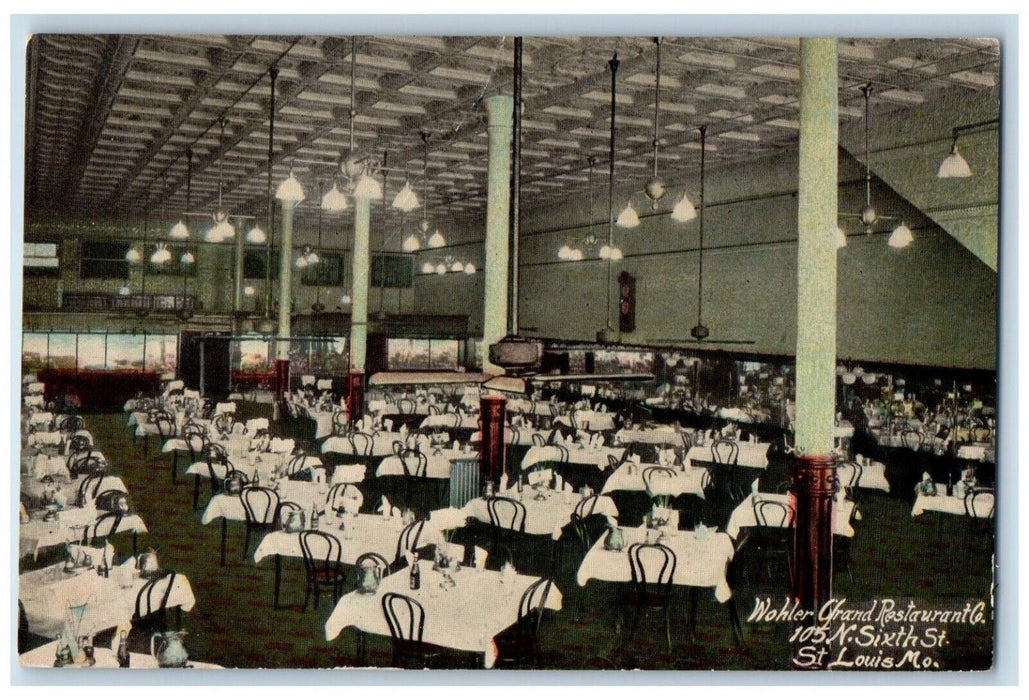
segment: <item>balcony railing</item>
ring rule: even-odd
[[[195,306],[195,295],[155,294],[139,294],[121,295],[115,294],[81,293],[76,292],[63,294],[61,307],[63,311],[90,312],[119,312],[144,310],[150,312],[164,312],[173,313],[185,310],[192,312]]]

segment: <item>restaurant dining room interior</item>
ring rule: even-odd
[[[994,664],[996,545],[997,434],[1002,42],[994,37],[935,38],[357,34],[340,28],[335,35],[36,33],[26,39],[22,242],[17,662],[51,680],[65,668],[320,669],[774,670],[790,669],[984,671]]]

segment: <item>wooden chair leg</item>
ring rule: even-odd
[[[173,451],[173,458],[171,468],[172,483],[177,485],[177,468],[178,450]]]
[[[737,608],[735,603],[735,599],[731,598],[726,604],[728,609],[728,613],[733,636],[735,642],[738,648],[743,649],[744,645],[742,634],[742,628]]]
[[[194,475],[193,505],[193,511],[197,510],[198,506],[199,499],[200,483],[200,479],[199,475]]]

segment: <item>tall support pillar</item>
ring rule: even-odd
[[[508,277],[511,158],[513,98],[506,95],[497,95],[487,99],[488,143],[488,168],[484,279],[484,372],[494,374],[503,374],[503,369],[488,362],[488,348],[506,336],[508,322],[509,292]]]
[[[370,253],[370,200],[365,197],[356,198],[354,219],[355,223],[352,262],[352,301],[350,346],[349,353],[351,370],[366,371]]]
[[[347,385],[346,406],[349,420],[352,424],[357,421],[363,416],[364,404],[364,395],[365,389],[364,382],[365,374],[363,370],[357,369],[350,369],[347,378]]]
[[[233,278],[234,282],[233,297],[233,311],[234,313],[232,325],[234,333],[239,333],[242,309],[243,291],[244,257],[244,236],[241,225],[239,230],[236,231],[234,246],[234,269]]]
[[[282,203],[282,234],[280,250],[280,279],[278,319],[278,339],[275,365],[276,387],[277,397],[281,399],[288,388],[289,364],[289,338],[291,334],[292,286],[292,241],[294,213],[298,202],[287,199],[279,199]]]
[[[838,117],[837,41],[832,38],[801,39],[801,85],[798,218],[798,312],[796,362],[797,379],[796,442],[798,456],[791,472],[792,490],[796,499],[796,511],[793,566],[793,596],[806,610],[817,610],[831,595],[832,573],[832,508],[835,485],[835,469],[831,455],[834,444],[836,331],[837,250],[835,240],[837,221]]]
[[[500,486],[501,479],[506,470],[504,434],[506,401],[501,395],[487,395],[480,398],[481,441],[480,446],[480,479],[484,482],[488,481],[492,483],[495,489]]]

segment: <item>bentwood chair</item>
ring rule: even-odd
[[[430,662],[443,654],[443,649],[434,645],[426,644],[423,640],[426,619],[425,610],[417,600],[402,594],[394,593],[386,593],[381,600],[381,605],[390,633],[392,645],[392,666],[412,669],[422,669],[428,667]]]
[[[208,476],[210,483],[210,493],[212,498],[220,489],[220,485],[227,474],[218,475],[216,465],[220,465],[226,474],[229,468],[228,452],[220,443],[210,442],[205,442],[197,456],[197,462],[206,464]],[[197,509],[199,504],[200,474],[194,473],[193,510]]]
[[[541,668],[541,630],[545,607],[552,587],[551,579],[540,578],[529,585],[522,594],[519,604],[519,615],[516,623],[494,638],[498,653],[497,660],[518,665],[531,661],[534,668]]]
[[[359,487],[351,483],[334,484],[329,490],[326,497],[326,507],[336,512],[343,510],[345,503],[349,500],[357,499],[362,505],[364,501],[364,496]]]
[[[170,606],[170,597],[176,582],[177,574],[172,571],[162,571],[146,582],[137,593],[134,605],[131,626],[127,639],[127,645],[130,652],[149,655],[151,651],[150,642],[153,634],[175,628],[181,628],[182,620],[181,606]],[[113,630],[99,634],[94,640],[95,646],[107,646],[113,637]],[[169,615],[174,610],[174,623]]]
[[[966,514],[970,519],[965,528],[967,540],[966,553],[970,555],[984,540],[987,542],[986,551],[993,551],[992,541],[994,534],[995,494],[993,488],[979,487],[973,487],[964,494],[964,506]]]
[[[312,593],[314,597],[314,607],[318,609],[320,593],[323,588],[331,591],[334,604],[339,599],[346,581],[346,569],[342,560],[342,546],[339,540],[332,534],[316,530],[306,530],[299,533],[306,575],[305,596],[303,610],[306,612]]]
[[[574,530],[582,551],[583,555],[587,554],[593,543],[599,535],[601,528],[597,526],[599,519],[592,517],[599,497],[596,493],[583,499],[576,505],[570,518]]]
[[[395,557],[393,565],[398,569],[403,568],[406,564],[405,554],[410,551],[414,556],[418,556],[419,542],[420,537],[425,524],[425,520],[418,520],[405,526],[398,537]]]
[[[243,548],[240,559],[246,560],[249,550],[251,532],[269,532],[278,528],[279,496],[277,492],[269,488],[257,486],[245,486],[239,495],[244,507],[245,517],[245,528]]]
[[[631,582],[628,594],[628,602],[633,609],[630,627],[630,643],[635,636],[641,615],[644,610],[653,609],[661,610],[665,619],[666,637],[669,653],[671,649],[670,616],[673,578],[677,567],[677,557],[674,551],[662,544],[633,543],[628,549],[631,577]]]
[[[523,537],[526,515],[526,507],[522,502],[508,497],[494,496],[486,499],[487,512],[490,520],[490,530],[492,542],[491,550],[499,555],[504,551],[512,558],[517,557]]]
[[[98,474],[86,476],[79,485],[76,502],[81,506],[84,506],[95,499],[99,493],[102,486],[105,475],[102,473]]]
[[[748,548],[757,567],[755,574],[755,583],[759,582],[762,568],[771,578],[776,571],[781,571],[785,568],[788,575],[788,581],[792,584],[792,529],[795,517],[795,508],[789,503],[776,500],[771,500],[755,497],[752,502],[754,517],[756,523],[748,543]]]
[[[737,465],[739,453],[739,446],[735,441],[719,438],[712,442],[711,448],[712,461],[717,465],[715,469],[716,492],[723,497],[727,497],[732,503],[738,503],[743,500],[744,495],[738,481]]]
[[[347,436],[353,431],[353,427],[349,420],[347,413],[342,410],[336,410],[332,416],[332,426],[331,428],[333,436]]]

